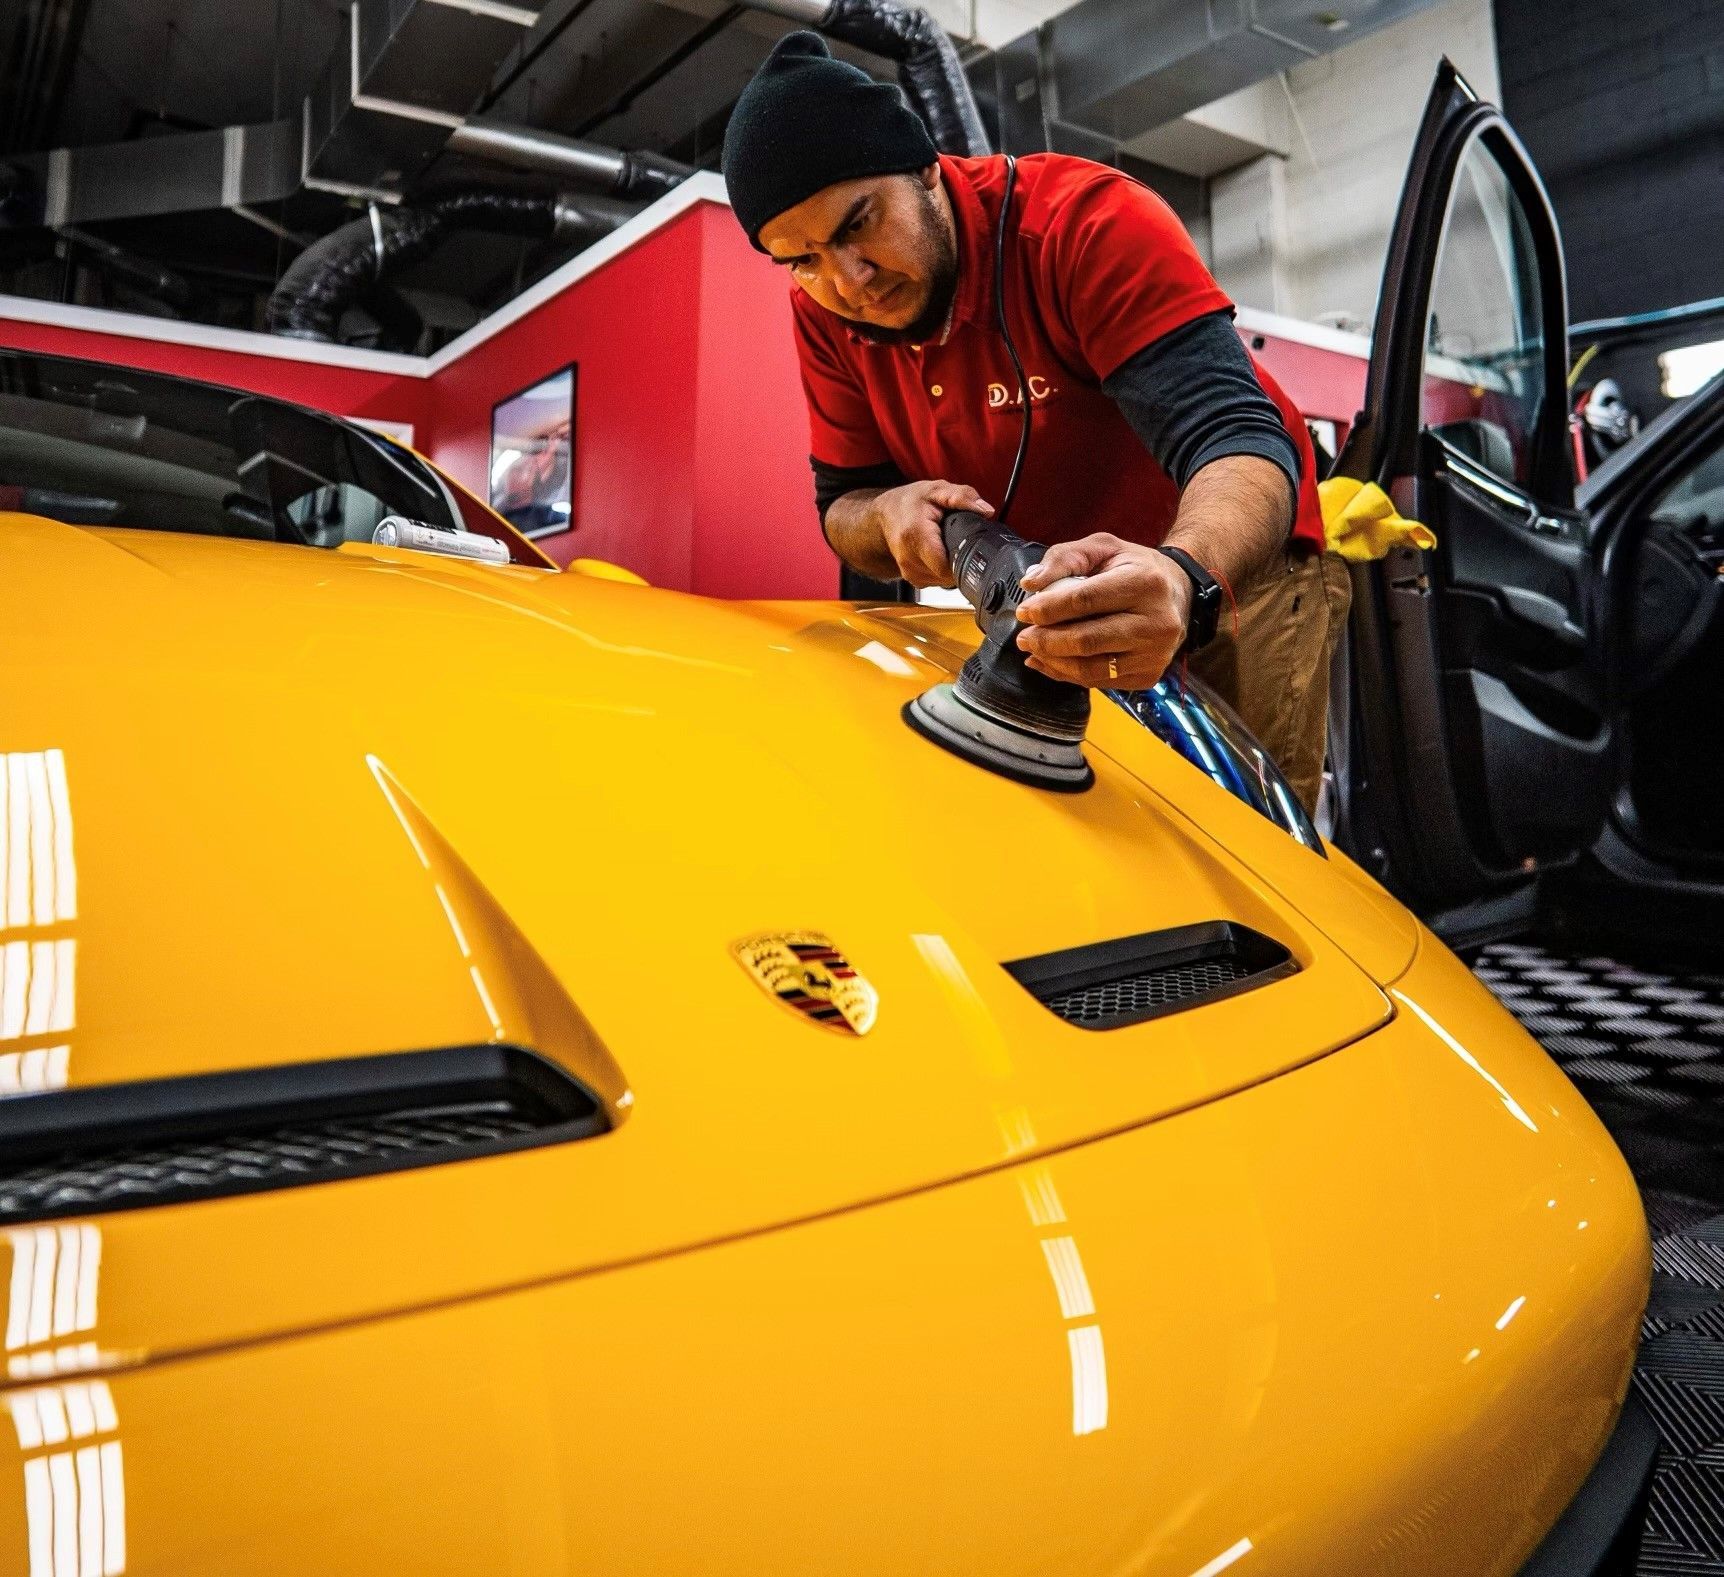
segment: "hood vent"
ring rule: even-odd
[[[0,1225],[291,1187],[425,1166],[590,1137],[611,1125],[590,1091],[539,1056],[519,1048],[488,1044],[60,1091],[0,1102]]]
[[[1213,1002],[1294,974],[1299,967],[1285,947],[1254,930],[1229,922],[1210,922],[1081,947],[1005,964],[1005,969],[1053,1013],[1080,1028],[1095,1030],[1119,1028]]]

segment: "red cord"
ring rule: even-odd
[[[1217,571],[1211,570],[1204,566],[1206,570],[1221,586],[1226,596],[1230,611],[1232,636],[1237,640],[1239,631],[1239,623],[1237,603],[1233,590],[1227,579]]]

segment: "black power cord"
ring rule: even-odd
[[[1004,524],[1018,488],[1029,444],[1031,421],[1031,397],[1027,378],[1009,329],[1005,300],[1005,241],[1010,208],[1015,189],[1016,175],[1016,157],[1006,154],[1006,180],[995,237],[994,279],[998,324],[1018,381],[1021,410],[1021,432],[1005,494],[995,516],[997,523]]]

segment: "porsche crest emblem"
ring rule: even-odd
[[[801,1017],[841,1033],[866,1034],[875,1022],[878,1000],[876,992],[825,934],[808,931],[763,934],[734,943],[732,953],[761,987]]]

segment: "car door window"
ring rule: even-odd
[[[1650,523],[1656,529],[1682,534],[1697,541],[1724,539],[1724,446],[1715,449],[1662,494],[1650,512]]]
[[[1526,485],[1547,376],[1547,349],[1534,235],[1524,206],[1485,138],[1476,136],[1464,155],[1456,178],[1446,230],[1433,281],[1421,377],[1421,423],[1504,481]]]

